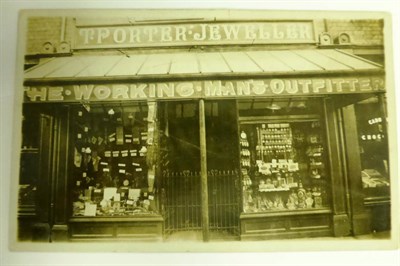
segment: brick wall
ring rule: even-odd
[[[333,38],[336,38],[339,34],[343,32],[349,34],[351,38],[351,43],[359,45],[383,45],[384,41],[383,36],[383,21],[379,20],[326,20],[326,24],[327,32],[329,32]]]
[[[61,32],[62,18],[60,17],[30,17],[27,22],[27,31],[26,54],[36,54],[41,52],[43,44],[46,42],[52,42],[56,47],[58,43],[59,45]]]

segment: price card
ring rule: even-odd
[[[132,165],[135,166],[140,166],[140,164],[138,163],[134,163],[133,161]]]
[[[119,151],[113,151],[112,153],[113,157],[119,157]]]
[[[96,216],[97,205],[96,204],[92,204],[88,202],[87,203],[86,201],[85,206],[84,216]]]
[[[82,174],[82,177],[86,177],[87,175],[86,171],[85,173],[84,171]]]
[[[114,198],[114,201],[120,201],[121,200],[121,196],[120,193],[116,193],[113,198]]]
[[[118,166],[121,167],[125,167],[127,165],[124,163],[118,163]]]
[[[128,196],[129,199],[136,199],[140,197],[140,191],[142,190],[138,189],[129,189]]]
[[[101,165],[105,165],[105,166],[109,164],[106,162],[100,162]]]
[[[80,117],[84,116],[83,115],[82,111],[78,111],[78,116]]]
[[[142,168],[136,168],[135,171],[137,172],[141,172],[142,170]]]
[[[89,128],[85,126],[84,128],[84,132],[88,132],[89,130]]]
[[[125,139],[125,143],[132,143],[132,139],[128,138],[129,139]]]
[[[125,174],[126,172],[126,170],[124,169],[119,169],[119,173]]]
[[[106,187],[108,188],[104,188],[104,192],[103,199],[107,200],[111,200],[109,199],[113,198],[117,191],[117,188],[113,187]]]
[[[103,168],[103,172],[110,172],[109,168]]]
[[[77,136],[78,139],[81,139],[82,138],[82,134],[78,133]]]
[[[105,151],[104,155],[106,156],[104,157],[111,157],[111,151]]]

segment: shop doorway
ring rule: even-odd
[[[166,234],[182,231],[199,231],[203,229],[202,220],[201,182],[200,167],[200,146],[199,105],[197,101],[188,101],[186,102],[165,102],[159,104],[160,138],[160,159],[162,175],[163,207]],[[238,233],[239,210],[239,178],[237,168],[238,164],[237,129],[235,101],[215,101],[205,103],[207,160],[208,168],[207,177],[209,220],[209,231],[219,232],[223,235],[234,235]]]

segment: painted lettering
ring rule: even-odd
[[[121,98],[122,99],[129,99],[129,97],[128,93],[129,89],[128,86],[124,85],[114,85],[112,88],[112,98],[115,99]]]
[[[26,94],[29,99],[33,102],[37,100],[38,97],[40,101],[46,101],[47,89],[46,87],[42,87],[38,89],[38,88],[33,87],[31,88],[26,89]]]
[[[206,26],[208,25],[204,24],[200,24],[201,33],[197,33],[197,32],[193,35],[193,39],[196,41],[204,41],[206,38]]]
[[[130,88],[130,98],[135,99],[143,99],[147,98],[147,96],[144,90],[148,86],[145,84],[140,84],[138,85],[131,85]]]
[[[157,96],[160,97],[173,97],[175,96],[174,91],[174,83],[170,82],[172,83],[159,83],[157,87]]]
[[[121,28],[117,28],[114,32],[113,34],[113,38],[114,42],[119,43],[124,43],[126,40],[126,32],[125,30]]]
[[[282,94],[285,88],[285,85],[283,80],[279,79],[272,79],[270,83],[270,86],[272,93],[277,94]]]
[[[98,28],[97,31],[97,44],[101,44],[103,41],[103,39],[105,39],[110,36],[110,30],[107,28]]]
[[[74,85],[73,87],[75,96],[75,100],[90,100],[90,97],[92,93],[94,86],[95,85]]]
[[[319,93],[321,88],[322,89],[325,88],[325,80],[321,79],[317,79],[312,81],[312,87],[313,93]]]
[[[105,100],[109,98],[111,94],[111,89],[107,86],[96,86],[93,91],[94,96],[99,100]]]
[[[167,26],[163,26],[165,27],[161,27],[161,41],[164,42],[168,42],[172,41],[171,31],[171,27]]]
[[[175,35],[176,41],[186,41],[186,27],[182,26],[176,26],[176,37]]]
[[[250,85],[250,81],[237,81],[236,84],[237,90],[237,94],[240,95],[249,95],[251,94]]]
[[[89,44],[89,41],[94,39],[95,32],[93,28],[82,28],[84,29],[80,29],[79,32],[80,36],[83,36],[84,42],[84,44]]]
[[[239,25],[223,25],[224,34],[228,40],[237,40],[238,38],[239,31],[240,29]]]
[[[62,96],[63,88],[64,87],[50,87],[48,91],[48,100],[51,101],[63,101],[64,99],[63,94]]]
[[[182,83],[178,83],[175,88],[176,88],[176,93],[182,97],[189,97],[193,95],[194,93],[193,83],[189,82],[184,82]]]
[[[219,25],[209,25],[209,31],[210,33],[209,40],[221,40],[221,35],[219,31]]]
[[[221,91],[222,84],[221,81],[205,81],[204,84],[205,95],[208,96],[221,96],[222,92]]]

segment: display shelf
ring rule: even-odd
[[[310,214],[329,214],[333,211],[329,208],[319,208],[317,209],[307,209],[287,210],[273,210],[264,212],[250,213],[241,213],[240,217],[241,219],[262,218],[268,217],[287,216],[307,215]]]
[[[286,187],[284,188],[279,188],[269,189],[265,188],[261,189],[259,187],[258,191],[261,192],[285,192],[290,191],[290,187]]]

